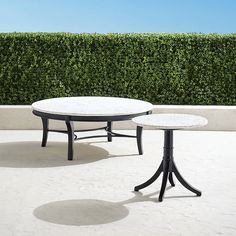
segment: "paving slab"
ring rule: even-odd
[[[133,192],[133,187],[148,179],[155,171],[162,159],[163,143],[163,131],[153,130],[143,130],[143,143],[144,155],[139,157],[135,139],[117,138],[109,144],[104,138],[83,140],[75,142],[74,161],[67,161],[67,138],[64,134],[50,133],[47,147],[43,148],[40,146],[42,131],[0,130],[0,236],[62,236],[66,235],[75,236],[124,236],[150,236],[154,235],[169,236],[208,236],[223,235],[236,236],[236,190],[235,186],[236,178],[235,166],[236,162],[236,132],[200,131],[175,131],[174,138],[174,155],[175,161],[180,171],[187,181],[202,191],[202,197],[197,197],[186,189],[174,178],[177,186],[173,187],[168,186],[163,202],[157,202],[161,179],[159,179],[150,186],[138,192]],[[134,134],[134,130],[120,130],[119,132]]]

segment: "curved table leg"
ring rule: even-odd
[[[111,135],[112,129],[112,123],[113,122],[109,121],[107,123],[107,132],[108,130],[107,135],[107,140],[108,142],[112,142],[112,133]]]
[[[45,147],[47,143],[48,133],[48,125],[49,123],[47,118],[41,117],[43,126],[43,134],[41,146],[44,147]]]
[[[68,135],[68,160],[73,160],[73,152],[74,136],[74,129],[73,122],[69,120],[64,121],[66,122],[67,129]]]
[[[138,125],[136,129],[137,143],[139,154],[139,155],[143,155],[142,142],[142,135],[143,127],[139,126]]]
[[[167,182],[169,170],[169,161],[163,161],[163,176],[161,188],[159,196],[159,201],[161,202],[163,201],[163,197],[164,195]]]
[[[201,191],[200,191],[197,189],[196,189],[189,184],[188,183],[181,175],[178,170],[174,162],[173,161],[173,165],[172,167],[176,177],[183,186],[192,192],[196,194],[198,195],[196,196],[201,196]]]
[[[175,184],[173,179],[173,175],[171,171],[169,174],[169,181],[172,187],[173,186],[174,188]]]
[[[139,191],[139,190],[144,188],[152,184],[159,176],[163,170],[163,161],[162,161],[159,167],[155,173],[150,179],[143,183],[137,186],[135,186],[134,191]]]

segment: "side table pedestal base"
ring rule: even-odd
[[[160,165],[155,173],[150,179],[134,188],[134,191],[138,191],[152,184],[160,175],[163,171],[162,183],[160,192],[159,197],[159,202],[163,201],[163,200],[164,195],[166,187],[167,181],[168,179],[170,183],[174,188],[175,184],[173,178],[173,173],[181,184],[186,188],[197,195],[197,196],[201,196],[201,191],[198,190],[190,185],[182,176],[178,170],[175,163],[173,159],[173,130],[164,130],[164,152],[163,159]]]

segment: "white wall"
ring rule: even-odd
[[[181,113],[201,115],[208,119],[208,125],[195,130],[230,131],[236,131],[236,106],[190,106],[168,105],[155,105],[152,113]],[[32,114],[31,106],[5,105],[0,105],[0,129],[12,130],[21,129],[42,129],[41,119]],[[114,122],[114,129],[133,129],[137,126],[130,121],[124,121],[120,122]],[[99,124],[91,122],[76,122],[75,128],[82,129],[98,127],[104,123]],[[65,125],[63,121],[56,121],[50,120],[50,128],[57,128],[64,129]]]

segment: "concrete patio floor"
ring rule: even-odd
[[[124,138],[115,138],[112,143],[107,143],[105,139],[93,139],[80,141],[75,143],[75,161],[66,161],[67,149],[67,137],[62,134],[50,133],[47,148],[40,148],[42,131],[16,131],[0,130],[0,236],[6,236],[91,236],[124,236],[147,236],[156,235],[167,236],[236,235],[236,173],[235,169],[236,163],[236,132],[175,131],[174,135],[174,154],[176,163],[184,178],[192,185],[202,191],[202,197],[197,197],[186,189],[175,179],[176,186],[171,188],[169,183],[163,203],[157,201],[161,181],[160,177],[155,183],[137,193],[133,192],[133,187],[147,180],[154,172],[162,159],[163,141],[163,131],[144,130],[143,137],[144,156],[137,155],[136,140]],[[121,131],[128,134],[132,134],[136,131]]]

